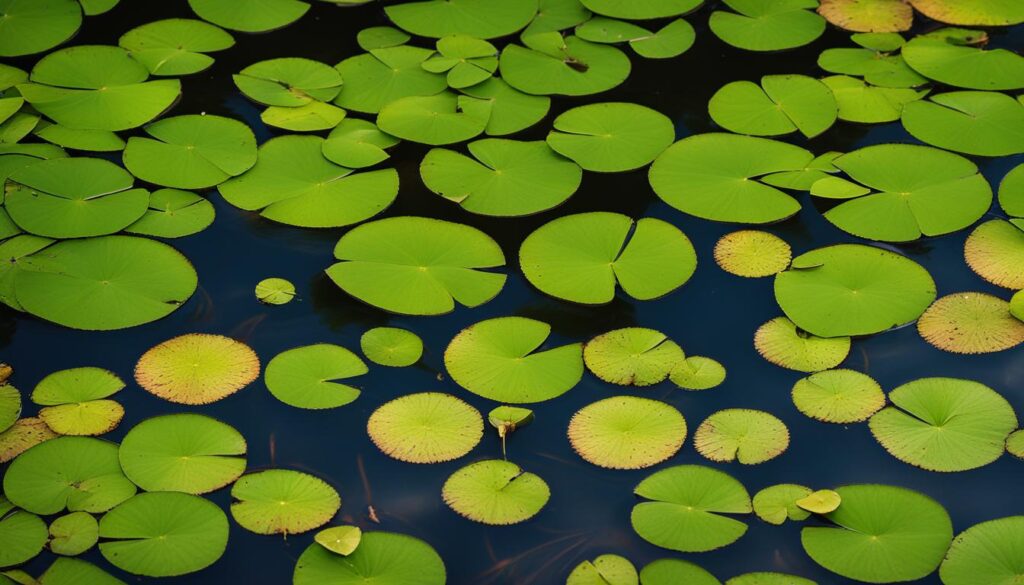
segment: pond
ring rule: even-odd
[[[507,281],[493,300],[434,316],[405,315],[377,308],[342,291],[324,271],[335,263],[334,246],[352,227],[306,228],[285,225],[228,203],[216,188],[195,189],[212,203],[217,217],[207,229],[187,237],[165,240],[190,260],[198,277],[198,290],[178,309],[155,321],[111,331],[79,330],[5,307],[0,308],[0,360],[14,366],[11,384],[21,390],[24,417],[35,415],[30,392],[46,375],[68,368],[94,366],[114,372],[128,387],[112,397],[124,407],[124,420],[102,438],[119,443],[136,424],[156,415],[201,412],[233,426],[247,441],[247,473],[278,468],[302,471],[322,479],[340,493],[341,509],[331,523],[405,534],[427,541],[443,559],[449,584],[561,585],[578,564],[605,554],[622,555],[639,568],[659,558],[680,558],[696,563],[723,581],[746,572],[772,571],[800,576],[823,584],[856,583],[812,561],[800,542],[803,527],[829,525],[822,516],[773,526],[750,514],[735,517],[749,526],[741,539],[710,552],[678,552],[650,544],[630,526],[637,484],[656,471],[683,464],[709,466],[739,479],[750,495],[775,484],[798,484],[821,490],[852,484],[884,484],[916,490],[938,501],[949,513],[955,534],[983,521],[1024,514],[1017,488],[1024,476],[1024,463],[1007,453],[987,465],[948,474],[900,462],[878,443],[866,422],[830,424],[810,419],[794,407],[790,389],[808,374],[776,366],[760,356],[752,340],[760,325],[782,314],[771,278],[740,278],[717,267],[713,252],[720,237],[740,229],[760,229],[784,239],[795,256],[832,244],[872,244],[914,260],[932,276],[938,297],[970,290],[1009,300],[1014,291],[986,282],[964,262],[964,244],[976,224],[1007,216],[997,203],[969,222],[936,236],[885,242],[851,235],[824,216],[838,201],[789,189],[800,210],[764,225],[712,221],[681,211],[653,192],[646,162],[633,170],[610,173],[584,171],[577,191],[562,205],[520,217],[493,217],[470,212],[426,187],[419,166],[432,147],[407,140],[389,150],[390,158],[374,168],[395,168],[400,187],[393,203],[372,219],[417,215],[473,226],[496,240],[507,262]],[[459,516],[442,500],[441,489],[451,475],[471,462],[502,458],[502,442],[485,417],[498,404],[454,382],[445,362],[445,349],[461,330],[487,319],[509,316],[532,318],[552,326],[542,349],[583,342],[618,328],[643,327],[661,331],[688,355],[714,358],[728,370],[724,383],[712,390],[685,391],[666,379],[645,388],[607,384],[587,369],[572,390],[546,401],[520,405],[533,410],[536,420],[506,437],[507,458],[547,483],[551,498],[536,516],[511,526],[491,526]],[[377,326],[404,328],[423,339],[423,357],[411,367],[383,367],[369,362],[369,373],[346,381],[362,391],[351,404],[319,411],[285,405],[267,390],[262,374],[241,391],[207,405],[174,404],[141,389],[134,379],[135,364],[149,348],[187,333],[221,334],[243,342],[255,351],[263,367],[282,351],[317,343],[337,344],[359,354],[361,335]],[[684,284],[650,300],[638,300],[620,289],[609,303],[586,305],[542,293],[519,269],[520,246],[534,231],[559,217],[598,211],[662,220],[684,232],[696,254],[696,270]],[[854,46],[848,32],[831,25],[814,42],[786,51],[757,52],[728,45],[708,27],[709,15],[735,3],[710,1],[685,17],[697,34],[692,47],[672,59],[646,59],[620,44],[633,65],[627,80],[607,91],[575,97],[555,96],[543,121],[512,136],[516,140],[544,140],[558,115],[584,104],[624,101],[654,109],[672,120],[675,140],[725,130],[708,116],[708,102],[726,83],[784,74],[825,77],[817,59],[825,49]],[[363,52],[356,40],[359,30],[390,24],[381,2],[346,7],[318,1],[296,23],[264,34],[233,33],[235,46],[212,55],[216,62],[203,72],[181,77],[181,96],[166,116],[202,113],[244,121],[260,143],[291,132],[267,125],[260,116],[265,107],[242,95],[231,76],[256,62],[281,57],[301,57],[332,65]],[[924,341],[913,322],[885,332],[853,336],[848,356],[837,366],[868,374],[887,392],[919,378],[946,377],[974,380],[1000,393],[1019,413],[1024,406],[1024,353],[1019,345],[1002,351],[967,355],[945,352]],[[575,412],[601,399],[625,394],[672,404],[684,416],[689,430],[680,451],[649,469],[612,470],[593,465],[576,454],[565,433]],[[457,396],[485,415],[483,439],[465,458],[426,465],[403,462],[383,454],[367,434],[367,421],[378,408],[399,396],[437,391]],[[203,570],[166,580],[170,583],[290,583],[297,560],[317,533],[265,536],[243,529],[229,514],[230,535],[224,556]],[[788,427],[789,443],[783,454],[757,465],[709,461],[694,449],[693,432],[712,414],[732,407],[770,412]],[[125,31],[165,18],[196,18],[185,0],[142,2],[126,0],[102,15],[88,16],[69,45],[116,45]],[[898,121],[868,124],[840,120],[811,139],[795,133],[777,138],[818,155],[892,143],[923,144]],[[993,188],[1024,159],[1024,139],[1020,133],[1007,155],[967,156]],[[295,283],[295,299],[278,307],[258,302],[252,290],[270,276]],[[987,49],[1024,50],[1024,26],[987,27]],[[116,568],[95,547],[79,556],[127,582],[156,582]],[[45,550],[20,568],[38,576],[58,557]],[[906,38],[937,31],[944,25],[919,14]],[[229,487],[204,495],[227,513],[233,500]],[[40,55],[4,58],[2,62],[29,71]],[[73,156],[99,156],[121,164],[121,152],[94,154],[71,150]],[[957,83],[925,84],[934,93],[958,90]],[[1019,103],[1002,125],[1022,125]],[[737,164],[756,166],[770,156],[758,153]],[[941,584],[937,570],[912,582]],[[532,383],[542,387],[554,372],[541,372]],[[411,43],[433,49],[433,39],[414,38]],[[1014,561],[1024,567],[1024,550],[1016,549]],[[397,231],[381,241],[384,246],[403,236]],[[374,116],[350,111],[348,117],[374,120]],[[379,583],[422,583],[409,577]],[[1006,88],[1008,96],[1024,89],[1023,83]],[[0,0],[0,12],[18,2]],[[500,48],[516,37],[492,40]],[[145,136],[140,128],[121,136]]]

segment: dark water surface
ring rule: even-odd
[[[983,469],[949,475],[923,471],[893,459],[873,440],[866,424],[828,425],[807,419],[793,408],[788,392],[801,374],[776,367],[759,358],[751,343],[756,327],[781,313],[773,299],[771,279],[743,280],[718,270],[711,256],[715,240],[738,227],[698,220],[670,208],[653,195],[643,171],[611,175],[585,174],[581,189],[561,208],[524,219],[475,217],[423,188],[417,168],[427,148],[407,143],[395,149],[392,161],[402,177],[399,199],[384,215],[425,215],[475,225],[499,240],[509,261],[509,280],[499,297],[479,308],[423,318],[390,315],[348,298],[323,275],[342,229],[318,231],[281,226],[229,206],[213,191],[207,194],[217,207],[217,222],[203,233],[171,242],[194,262],[200,278],[199,292],[181,309],[162,321],[123,331],[104,333],[71,331],[5,310],[0,313],[0,359],[16,366],[14,382],[26,395],[43,376],[59,369],[89,365],[109,368],[130,382],[135,361],[149,346],[186,332],[221,333],[247,341],[265,362],[284,349],[326,341],[357,350],[359,336],[368,328],[385,324],[409,329],[422,336],[427,349],[420,365],[403,369],[376,368],[355,382],[365,391],[353,405],[322,412],[295,409],[276,401],[260,382],[201,411],[234,425],[249,441],[249,470],[283,467],[313,472],[339,489],[343,504],[337,520],[414,535],[431,543],[446,561],[450,584],[561,584],[578,561],[605,553],[623,554],[639,566],[659,557],[681,557],[697,562],[723,580],[744,572],[770,570],[795,573],[828,584],[849,582],[818,567],[801,551],[798,522],[775,528],[749,515],[750,531],[734,545],[710,553],[682,555],[651,546],[634,534],[629,524],[635,484],[654,470],[607,471],[583,462],[571,449],[564,434],[571,415],[582,406],[613,394],[632,393],[668,401],[683,411],[692,431],[707,415],[726,407],[747,407],[771,411],[790,427],[792,443],[785,455],[758,466],[715,465],[740,479],[751,492],[783,481],[824,488],[849,483],[887,483],[922,491],[947,506],[957,533],[978,522],[1024,512],[1020,490],[1024,464],[1007,455]],[[607,385],[588,373],[571,393],[535,406],[537,421],[510,437],[509,458],[548,481],[553,494],[547,507],[534,519],[514,527],[487,527],[458,517],[441,502],[440,487],[452,472],[471,461],[501,456],[500,443],[491,429],[471,455],[456,462],[421,467],[383,457],[366,437],[365,422],[372,410],[398,395],[431,390],[455,393],[486,413],[495,404],[464,391],[445,377],[442,356],[447,343],[462,328],[489,317],[521,314],[553,324],[552,345],[584,340],[613,328],[636,325],[659,329],[675,339],[688,354],[715,357],[728,368],[728,380],[716,390],[692,393],[678,390],[669,382],[641,391]],[[639,303],[622,296],[606,307],[580,307],[542,296],[525,281],[515,264],[519,243],[535,228],[560,215],[597,210],[662,218],[680,227],[693,241],[699,257],[698,271],[686,285],[660,300]],[[773,73],[823,74],[814,63],[823,48],[848,44],[845,34],[832,30],[810,47],[779,54],[754,54],[725,46],[706,29],[710,5],[687,18],[698,30],[697,44],[683,56],[662,62],[634,58],[630,79],[614,91],[583,99],[557,98],[546,121],[516,139],[542,139],[555,114],[592,101],[630,101],[653,107],[674,119],[678,137],[715,130],[705,110],[709,97],[726,82]],[[183,79],[184,97],[171,114],[207,112],[245,119],[262,142],[277,133],[260,123],[259,108],[237,93],[230,75],[257,60],[300,55],[333,64],[360,51],[354,41],[357,30],[387,22],[379,3],[347,10],[316,2],[312,10],[293,27],[260,36],[236,34],[237,47],[215,55],[217,64],[205,73]],[[925,344],[912,326],[856,341],[844,366],[871,374],[886,390],[922,376],[953,376],[976,380],[997,389],[1024,415],[1024,352],[1020,348],[988,356],[952,356]],[[210,569],[166,583],[287,584],[299,553],[312,541],[312,534],[282,538],[253,535],[233,524],[227,554]],[[966,232],[897,247],[932,272],[941,294],[970,290],[1009,296],[971,273],[961,256]],[[74,44],[115,43],[122,33],[144,22],[190,14],[184,0],[125,0],[112,13],[87,19]],[[805,193],[800,215],[767,229],[787,239],[796,254],[831,243],[857,241],[827,223]],[[898,123],[871,127],[841,123],[804,145],[817,153],[885,142],[914,142]],[[124,422],[106,438],[118,441],[128,429],[149,416],[192,410],[153,397],[131,382],[117,397],[128,410]],[[282,307],[263,307],[253,296],[254,283],[271,276],[287,278],[298,286],[299,300]],[[1022,157],[976,160],[994,186]],[[992,45],[1019,50],[1024,46],[1024,30],[994,31]],[[688,441],[680,453],[655,469],[682,463],[706,464]],[[93,550],[86,557],[130,582],[154,581],[118,573]],[[225,488],[210,497],[226,508],[231,498]],[[367,506],[372,504],[381,518],[379,527],[367,521]],[[40,572],[52,559],[40,558],[29,569]],[[919,583],[939,583],[936,575]]]

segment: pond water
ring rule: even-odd
[[[791,446],[784,455],[759,466],[715,465],[740,479],[750,492],[781,482],[827,487],[851,483],[884,483],[912,488],[934,497],[950,511],[956,533],[980,521],[1024,513],[1017,488],[1024,477],[1024,464],[1008,456],[978,470],[952,474],[931,473],[897,461],[876,444],[866,424],[828,425],[809,420],[794,409],[788,392],[801,374],[773,366],[758,356],[751,342],[756,327],[780,313],[772,294],[772,279],[740,279],[720,271],[710,255],[717,239],[737,226],[701,221],[672,209],[653,195],[644,170],[610,175],[586,173],[580,190],[561,208],[523,219],[485,218],[467,213],[425,189],[417,168],[428,148],[406,143],[395,149],[392,160],[402,178],[398,200],[383,216],[425,215],[474,225],[494,237],[513,260],[524,237],[543,223],[564,214],[598,210],[661,218],[681,228],[694,243],[700,263],[690,282],[662,299],[641,303],[621,295],[609,306],[588,307],[559,302],[538,292],[510,265],[508,284],[496,299],[476,309],[423,318],[391,315],[358,302],[341,292],[322,272],[332,263],[332,247],[344,230],[309,230],[278,225],[227,205],[214,190],[207,194],[218,210],[215,224],[202,233],[173,242],[196,265],[201,289],[184,307],[163,320],[122,331],[101,333],[74,331],[6,310],[0,311],[0,358],[16,366],[16,384],[26,391],[50,371],[85,365],[105,367],[130,381],[135,360],[150,346],[186,332],[220,333],[244,340],[266,361],[285,349],[321,341],[356,348],[364,330],[384,324],[412,330],[423,338],[427,351],[418,366],[401,369],[376,368],[358,380],[364,394],[351,406],[320,412],[293,409],[273,399],[260,381],[221,402],[197,409],[234,425],[249,441],[249,470],[280,467],[309,471],[331,483],[343,497],[339,518],[373,530],[366,511],[372,504],[384,529],[418,536],[433,545],[445,561],[452,585],[560,585],[577,562],[605,553],[623,554],[638,566],[661,557],[688,558],[724,579],[748,571],[784,571],[827,583],[849,582],[814,564],[801,549],[798,522],[775,527],[749,516],[750,531],[735,544],[710,553],[682,555],[659,549],[639,538],[628,525],[635,484],[652,471],[607,471],[586,463],[573,452],[564,434],[571,415],[584,405],[614,394],[633,393],[670,402],[683,412],[692,428],[719,408],[746,407],[770,411],[790,426]],[[553,492],[548,506],[533,520],[511,527],[488,527],[460,518],[444,505],[439,492],[447,476],[470,461],[502,456],[500,442],[492,431],[468,458],[438,465],[414,466],[384,457],[367,438],[367,416],[386,401],[407,393],[434,390],[455,393],[486,413],[494,404],[460,389],[445,374],[442,351],[457,332],[476,321],[505,314],[535,317],[553,325],[552,345],[584,340],[610,329],[635,325],[660,329],[691,355],[707,355],[728,367],[727,381],[716,390],[689,393],[667,382],[642,390],[616,388],[587,373],[574,391],[536,406],[536,422],[509,438],[509,458],[545,479]],[[727,82],[773,73],[821,74],[814,61],[822,48],[848,45],[846,34],[833,30],[809,47],[778,54],[754,54],[726,46],[706,30],[712,3],[687,18],[697,28],[697,44],[682,56],[660,62],[633,58],[633,74],[618,89],[587,98],[556,98],[547,120],[520,137],[541,140],[555,114],[592,101],[629,101],[652,107],[674,120],[677,138],[715,130],[705,108],[711,95]],[[377,3],[347,10],[316,2],[309,14],[289,28],[263,35],[236,35],[238,46],[217,56],[214,68],[183,80],[184,96],[173,114],[205,112],[243,119],[263,141],[278,133],[260,123],[259,108],[237,93],[230,75],[255,61],[280,56],[303,56],[333,64],[358,52],[355,32],[387,21]],[[1019,349],[981,356],[952,356],[925,344],[912,326],[856,341],[844,366],[870,374],[886,389],[926,375],[971,378],[994,388],[1024,414],[1024,351]],[[232,525],[228,551],[219,562],[198,574],[167,580],[176,583],[288,583],[298,556],[312,540],[312,533],[284,538],[259,536]],[[932,272],[940,295],[967,290],[1006,295],[971,272],[962,257],[966,231],[897,247]],[[74,42],[115,44],[122,33],[141,23],[190,14],[184,2],[125,1],[109,14],[88,20]],[[800,195],[803,210],[793,218],[766,228],[791,243],[796,254],[831,243],[857,241],[825,221],[807,194]],[[868,127],[842,123],[812,141],[797,141],[816,153],[888,142],[914,142],[898,123]],[[160,400],[132,384],[118,396],[128,412],[119,429],[106,436],[117,442],[133,425],[150,416],[193,410]],[[297,284],[298,300],[282,307],[263,306],[253,296],[254,283],[271,276],[286,278]],[[993,186],[1024,157],[976,160]],[[1021,50],[1024,30],[994,31],[992,45]],[[688,441],[680,453],[657,468],[683,463],[707,464]],[[146,581],[115,570],[94,550],[84,556],[132,583]],[[225,489],[209,497],[226,508],[231,498]],[[29,569],[44,569],[50,558],[36,558]],[[935,574],[919,583],[939,583]]]

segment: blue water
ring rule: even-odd
[[[800,375],[762,361],[751,344],[756,327],[781,313],[773,299],[771,279],[746,280],[728,275],[715,266],[711,252],[716,239],[738,226],[699,221],[667,206],[653,195],[643,171],[612,175],[586,174],[579,192],[561,208],[521,220],[474,217],[423,188],[417,170],[426,148],[403,143],[391,158],[402,178],[398,201],[385,215],[425,215],[475,225],[498,239],[510,261],[508,283],[496,299],[474,310],[461,309],[442,317],[417,318],[386,314],[345,296],[322,273],[332,262],[332,247],[344,230],[307,230],[277,225],[227,205],[215,192],[207,193],[217,208],[217,222],[201,234],[172,242],[196,265],[201,289],[183,308],[160,322],[108,334],[72,331],[6,310],[0,313],[0,359],[16,366],[14,382],[26,394],[46,373],[86,364],[108,368],[130,382],[135,361],[149,346],[186,332],[220,333],[247,341],[265,362],[283,350],[322,341],[357,349],[359,336],[368,328],[385,324],[410,329],[422,337],[427,349],[420,365],[402,369],[375,368],[355,382],[364,392],[354,404],[325,412],[297,410],[275,401],[260,381],[222,401],[198,410],[236,426],[249,441],[249,470],[283,467],[316,473],[339,490],[343,503],[337,521],[414,535],[430,542],[445,559],[451,585],[560,585],[576,563],[607,552],[626,556],[639,566],[661,557],[687,558],[725,579],[747,571],[783,570],[828,584],[848,582],[815,565],[800,548],[800,522],[774,527],[748,516],[749,532],[733,545],[710,553],[683,555],[648,545],[628,525],[635,484],[658,468],[684,463],[709,464],[687,443],[678,455],[654,469],[622,472],[599,469],[576,457],[564,435],[570,416],[582,406],[613,394],[632,393],[664,400],[680,408],[693,430],[710,413],[729,406],[769,410],[789,425],[792,441],[786,454],[760,466],[714,465],[740,479],[751,492],[783,481],[822,488],[851,483],[883,483],[909,487],[934,497],[949,509],[957,532],[984,520],[1024,513],[1018,488],[1024,476],[1024,463],[1007,456],[982,469],[950,475],[923,471],[893,459],[873,440],[866,424],[843,426],[817,423],[796,412],[788,393]],[[500,442],[492,431],[466,459],[425,467],[393,461],[379,453],[366,436],[365,419],[381,404],[403,394],[431,390],[454,393],[486,412],[495,404],[468,393],[446,378],[442,356],[449,340],[462,328],[489,317],[519,315],[545,320],[553,325],[552,346],[588,338],[614,328],[634,325],[657,328],[675,339],[688,354],[714,357],[728,368],[728,380],[716,390],[688,394],[667,383],[641,390],[611,386],[588,374],[568,395],[535,406],[536,422],[509,438],[509,458],[545,479],[553,490],[549,505],[534,519],[513,527],[487,527],[458,517],[441,502],[440,487],[452,472],[471,461],[501,456]],[[661,218],[678,226],[692,239],[700,259],[696,274],[686,285],[658,301],[638,302],[622,296],[606,307],[584,307],[557,301],[534,291],[514,266],[520,241],[535,228],[560,215],[597,210]],[[583,99],[557,99],[546,122],[516,138],[539,139],[559,111],[594,101],[630,101],[653,107],[674,119],[678,137],[715,130],[706,113],[707,99],[726,82],[773,73],[821,74],[814,62],[821,49],[846,43],[844,34],[832,31],[809,48],[769,56],[743,52],[724,45],[707,30],[707,7],[686,18],[698,28],[698,44],[680,58],[654,62],[635,58],[631,78],[617,90]],[[217,64],[207,72],[184,79],[184,98],[172,114],[208,112],[244,119],[262,141],[277,133],[261,124],[258,108],[237,94],[229,75],[251,63],[271,57],[304,56],[333,64],[357,52],[355,32],[386,21],[378,5],[347,9],[318,4],[296,25],[267,35],[239,36],[236,48],[216,55]],[[886,390],[922,376],[952,376],[977,380],[999,391],[1024,415],[1024,349],[968,358],[939,352],[921,340],[912,326],[857,341],[843,366],[871,374]],[[285,584],[312,534],[284,538],[253,535],[233,524],[228,551],[218,563],[199,573],[165,581],[169,583]],[[1008,299],[1007,292],[987,284],[969,270],[961,257],[966,231],[897,247],[932,272],[941,295],[959,291],[983,291]],[[157,2],[126,0],[110,14],[88,19],[75,43],[111,43],[133,26],[162,18],[189,15],[184,0]],[[827,223],[806,195],[799,216],[767,228],[790,242],[796,254],[831,243],[857,241]],[[913,142],[898,124],[868,127],[841,123],[819,138],[797,142],[818,153],[887,142]],[[120,427],[105,437],[117,441],[135,424],[150,416],[193,410],[156,399],[132,383],[116,397],[128,410]],[[300,298],[283,307],[265,307],[253,298],[254,283],[271,275],[294,281]],[[993,186],[1024,157],[976,160]],[[993,45],[1019,50],[1024,46],[1024,30],[1018,29],[995,36]],[[111,568],[94,549],[84,556],[130,582],[149,582]],[[46,567],[53,555],[43,555],[28,566],[34,573]],[[226,508],[231,498],[223,489],[209,497]],[[374,506],[382,524],[368,522],[367,506]],[[935,575],[919,583],[939,583]]]

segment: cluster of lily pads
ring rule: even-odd
[[[826,424],[866,423],[881,446],[899,460],[934,472],[960,472],[990,464],[1007,452],[1024,459],[1024,435],[1012,406],[999,392],[972,380],[925,377],[886,391],[867,374],[841,367],[857,338],[915,323],[923,341],[949,353],[974,354],[1009,350],[1024,343],[1024,164],[1009,171],[995,192],[971,158],[1024,154],[1024,56],[987,46],[989,27],[1024,23],[1024,4],[1008,0],[727,0],[707,18],[711,34],[737,50],[776,51],[809,45],[833,25],[852,32],[853,46],[827,49],[817,59],[822,75],[771,75],[721,86],[708,103],[708,116],[722,130],[678,139],[672,119],[638,104],[602,101],[573,106],[552,119],[544,141],[513,137],[545,121],[556,97],[598,95],[627,81],[634,59],[669,59],[687,52],[697,36],[688,16],[703,0],[422,0],[383,7],[393,25],[365,28],[356,37],[362,52],[332,64],[287,55],[250,64],[232,76],[239,93],[262,107],[261,121],[283,132],[262,144],[240,120],[205,114],[169,115],[181,95],[180,77],[201,73],[235,43],[232,33],[264,33],[300,20],[311,6],[302,0],[187,0],[198,19],[166,19],[128,30],[116,45],[59,46],[118,0],[0,0],[0,57],[41,56],[28,71],[0,64],[0,303],[62,326],[88,330],[116,330],[155,321],[183,306],[199,285],[195,269],[167,240],[196,234],[215,222],[210,190],[238,209],[298,228],[345,228],[326,274],[345,294],[387,312],[428,317],[483,305],[501,294],[509,261],[495,239],[471,225],[416,216],[377,218],[399,197],[399,174],[387,161],[403,141],[430,146],[418,167],[424,186],[464,213],[511,219],[554,209],[574,196],[587,173],[620,173],[647,169],[651,189],[666,205],[697,218],[746,226],[719,239],[712,255],[722,271],[744,278],[772,278],[780,314],[752,333],[752,345],[771,364],[808,374],[791,388],[795,409]],[[158,416],[133,425],[119,444],[98,438],[119,426],[126,412],[114,398],[126,385],[114,372],[91,366],[50,373],[31,391],[34,415],[23,415],[23,397],[0,369],[0,462],[6,464],[0,501],[0,568],[16,567],[48,549],[59,558],[38,578],[15,568],[0,574],[0,583],[123,583],[77,555],[96,547],[111,566],[151,578],[190,574],[214,563],[228,546],[229,516],[203,495],[230,487],[232,520],[258,535],[318,532],[295,566],[294,583],[444,584],[445,564],[430,545],[412,536],[331,523],[343,502],[334,487],[311,474],[284,468],[247,472],[245,437],[225,423],[196,412]],[[840,576],[872,583],[908,582],[938,571],[945,585],[1012,583],[1024,577],[1024,517],[981,522],[957,536],[943,505],[916,491],[887,485],[768,486],[751,495],[737,479],[708,465],[676,465],[655,471],[637,485],[630,523],[641,539],[667,550],[698,554],[741,539],[751,512],[766,523],[807,522],[800,536],[809,558]],[[705,391],[723,384],[727,369],[711,357],[687,355],[678,343],[654,328],[628,327],[552,348],[548,322],[507,315],[481,321],[456,334],[443,354],[447,374],[463,390],[498,404],[485,417],[503,442],[503,458],[473,460],[433,489],[455,514],[490,526],[517,524],[540,514],[552,492],[543,478],[515,463],[506,443],[536,416],[529,406],[565,395],[589,372],[608,384],[638,389],[668,380],[684,391]],[[639,302],[660,298],[684,286],[699,265],[688,235],[666,220],[599,211],[557,216],[522,240],[516,262],[526,280],[543,294],[568,303],[603,305],[621,295]],[[326,342],[289,349],[267,361],[261,379],[273,397],[292,408],[320,410],[345,407],[362,394],[351,381],[379,367],[408,367],[420,361],[424,343],[410,330],[380,327],[364,332],[360,352]],[[689,429],[684,413],[666,402],[622,393],[580,408],[566,427],[566,439],[583,460],[606,469],[643,469],[666,462],[683,448]],[[142,390],[179,405],[205,405],[239,392],[261,377],[261,359],[246,344],[223,336],[189,333],[157,345],[140,356],[133,377]],[[485,434],[482,412],[452,393],[428,391],[403,395],[376,408],[365,424],[370,440],[387,456],[416,465],[454,461],[470,454]],[[790,431],[776,415],[755,409],[729,408],[711,414],[692,431],[694,449],[710,462],[764,463],[786,452]],[[963,247],[967,266],[1010,298],[970,290],[938,297],[933,276],[893,245],[975,227]],[[567,585],[719,584],[719,579],[690,561],[666,558],[638,568],[611,553],[577,565]],[[815,138],[837,125],[898,122],[922,144],[880,144],[847,152],[816,153],[778,137]],[[868,243],[837,244],[794,254],[790,243],[758,227],[796,216],[806,193],[830,225]],[[255,284],[256,299],[275,306],[296,298],[296,286],[278,277]],[[726,585],[813,583],[791,574],[753,573],[729,578]],[[906,39],[916,15],[943,24]]]

